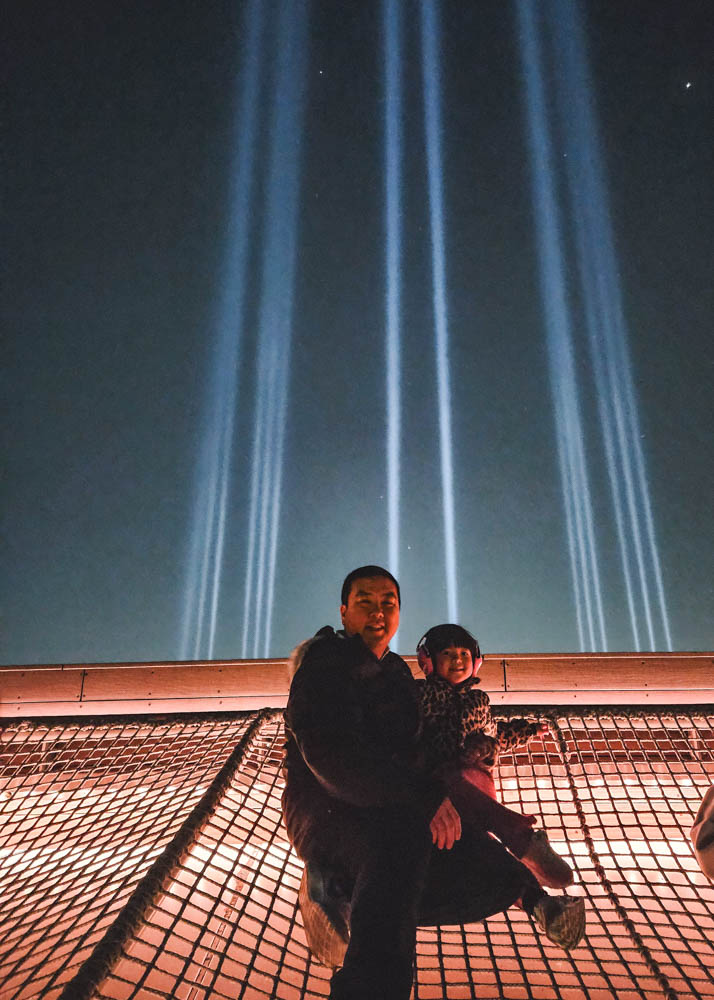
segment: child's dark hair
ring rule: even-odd
[[[401,605],[401,600],[399,584],[396,579],[388,570],[376,565],[366,565],[355,569],[348,574],[343,583],[341,593],[341,605],[346,606],[348,603],[349,595],[354,581],[363,578],[369,579],[378,578],[385,578],[391,580],[395,587],[399,604]]]

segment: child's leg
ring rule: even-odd
[[[476,829],[495,834],[505,847],[529,868],[541,884],[556,888],[563,888],[573,883],[573,872],[569,865],[550,846],[545,830],[532,830],[537,817],[523,815],[505,807],[495,798],[495,786],[489,769],[473,767],[468,769],[450,771],[446,776],[449,796],[464,822]]]
[[[448,776],[448,794],[462,818],[467,824],[494,834],[517,857],[521,858],[527,851],[531,842],[535,820],[535,816],[525,816],[506,807],[497,801],[495,785],[489,770],[474,767],[452,772]]]
[[[493,778],[492,771],[484,767],[472,766],[467,768],[463,768],[461,772],[461,776],[472,785],[486,794],[494,800],[498,801],[495,783]]]

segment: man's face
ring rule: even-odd
[[[375,578],[359,578],[353,581],[346,605],[342,605],[340,610],[342,622],[346,632],[351,635],[359,634],[367,646],[380,658],[385,652],[398,627],[400,608],[396,587],[389,578],[377,577]]]

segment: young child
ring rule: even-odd
[[[445,776],[449,796],[465,822],[496,835],[501,842],[532,871],[541,885],[562,889],[574,882],[572,868],[550,847],[545,830],[534,830],[535,817],[515,812],[498,802],[492,772],[500,750],[526,744],[529,739],[547,730],[547,726],[522,719],[495,722],[492,718],[489,695],[476,687],[481,680],[476,676],[483,660],[478,643],[468,631],[459,625],[443,624],[431,628],[420,641],[417,648],[418,660],[427,680],[422,686],[423,738],[429,767]]]

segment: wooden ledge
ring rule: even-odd
[[[10,718],[73,715],[109,715],[178,712],[239,711],[285,706],[290,683],[284,659],[100,664],[73,664],[0,667],[0,717]],[[661,705],[714,704],[714,653],[641,653],[635,654],[529,654],[486,656],[481,672],[483,690],[487,690],[494,704],[545,705],[585,704],[590,705],[644,704]],[[414,657],[405,657],[416,677],[420,674]]]

